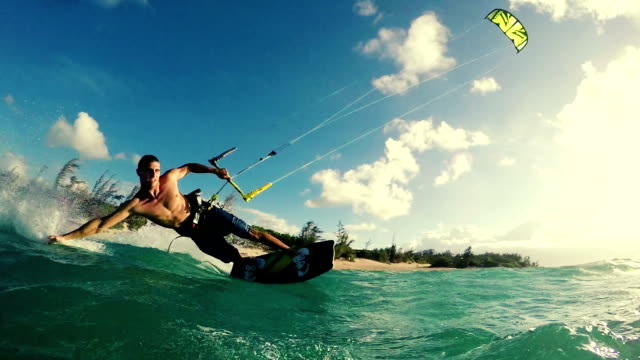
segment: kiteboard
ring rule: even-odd
[[[334,256],[334,240],[313,243],[301,248],[296,249],[296,256],[292,256],[284,252],[279,251],[259,256],[244,258],[242,262],[234,263],[233,267],[230,273],[231,277],[242,279],[248,281],[261,283],[278,284],[292,283],[305,281],[316,277],[332,269]]]

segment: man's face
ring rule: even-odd
[[[140,179],[141,186],[152,186],[156,185],[159,181],[160,173],[160,162],[152,162],[147,165],[137,169],[137,173]]]

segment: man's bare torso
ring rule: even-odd
[[[135,197],[139,201],[132,207],[131,212],[145,217],[151,221],[164,227],[177,229],[190,214],[190,208],[189,203],[184,195],[180,193],[176,178],[167,173],[161,176],[159,180],[159,191],[155,197],[142,192],[138,192]]]

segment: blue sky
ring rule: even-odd
[[[0,3],[0,40],[3,45],[0,79],[0,167],[34,177],[43,164],[49,166],[48,179],[70,158],[82,157],[79,175],[91,185],[107,169],[123,182],[123,193],[136,183],[135,158],[148,152],[159,156],[164,170],[190,162],[202,162],[232,146],[239,149],[221,163],[233,174],[343,110],[346,115],[311,133],[236,180],[247,191],[277,179],[373,129],[381,128],[278,182],[248,204],[237,203],[237,214],[249,222],[293,234],[309,219],[331,234],[341,220],[359,247],[388,247],[394,241],[401,248],[448,250],[513,251],[523,253],[549,266],[640,254],[636,227],[640,174],[635,156],[640,150],[635,137],[640,129],[635,94],[640,78],[640,4],[627,1],[546,0],[472,1],[271,1],[235,2],[191,1],[187,4],[146,0],[30,1]],[[494,8],[510,9],[525,24],[531,39],[519,55],[494,24],[482,19]],[[209,195],[223,184],[213,176],[191,175],[180,184],[184,193],[200,187]]]

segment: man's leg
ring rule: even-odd
[[[244,221],[225,211],[218,208],[218,215],[221,216],[227,220],[231,228],[231,232],[235,235],[240,237],[264,244],[272,248],[279,249],[290,255],[296,267],[299,276],[302,276],[307,273],[310,267],[306,257],[309,253],[308,249],[295,250],[290,248],[279,239],[268,233],[249,227]],[[261,268],[264,266],[264,260],[258,259],[263,261],[263,265],[262,266],[256,263],[257,268]],[[245,274],[245,278],[249,278],[251,277]]]
[[[192,238],[201,251],[226,263],[233,262],[237,262],[242,260],[242,257],[237,249],[226,241],[224,238],[218,235],[208,236],[196,237]]]
[[[249,232],[250,237],[249,239],[263,244],[271,247],[284,250],[288,252],[290,251],[288,246],[281,241],[279,239],[268,233],[264,232],[251,228]]]
[[[228,231],[239,237],[258,242],[273,248],[283,250],[295,256],[295,252],[291,251],[288,246],[278,239],[270,234],[252,228],[241,219],[226,211],[218,208],[214,208],[216,215],[225,220],[228,226]]]

